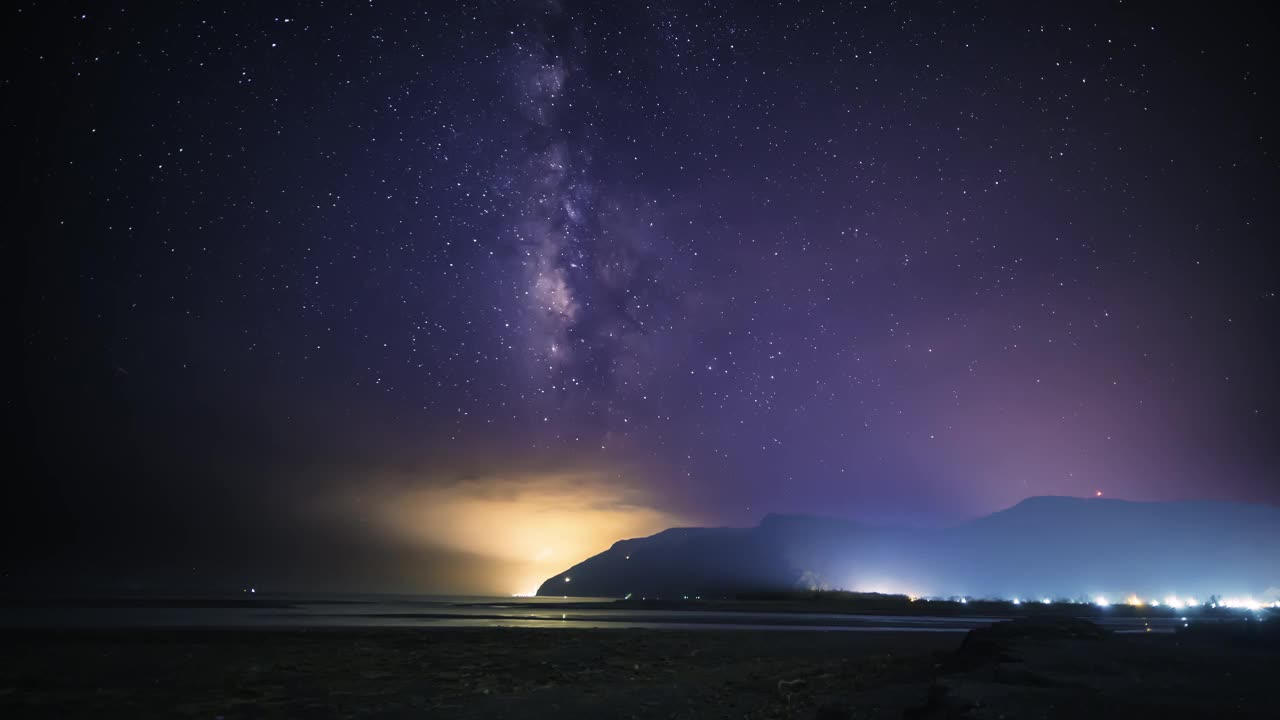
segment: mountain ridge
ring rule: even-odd
[[[856,521],[815,515],[766,514],[755,527],[671,528],[651,536],[618,540],[609,549],[547,579],[538,590],[538,595],[621,596],[724,595],[748,591],[828,588],[945,596],[964,595],[999,597],[1088,597],[1103,593],[1163,597],[1168,594],[1264,593],[1280,586],[1280,507],[1217,501],[1175,501],[1157,502],[1062,496],[1032,496],[1004,509],[950,527],[922,529],[867,525]]]

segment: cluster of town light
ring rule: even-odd
[[[1129,595],[1124,602],[1125,605],[1136,607],[1140,607],[1149,606],[1155,608],[1163,606],[1170,608],[1193,608],[1203,605],[1200,601],[1193,597],[1184,598],[1180,598],[1175,595],[1167,596],[1163,601],[1156,599],[1145,600],[1135,595]],[[1236,607],[1234,605],[1226,607]]]
[[[1133,607],[1143,607],[1179,609],[1191,609],[1207,605],[1213,608],[1260,611],[1266,608],[1280,609],[1280,599],[1267,604],[1250,596],[1220,598],[1213,602],[1203,603],[1194,597],[1181,598],[1176,595],[1167,596],[1162,600],[1156,599],[1144,600],[1138,596],[1132,594],[1127,596],[1122,604]],[[1097,595],[1091,603],[1101,608],[1110,607],[1113,603],[1104,595]],[[909,596],[910,602],[937,600],[945,600],[945,598],[934,598]],[[969,599],[965,596],[957,596],[949,599],[966,605]],[[535,597],[536,592],[516,593],[512,597]],[[1024,601],[1019,596],[1008,599],[1013,605],[1021,605]],[[1056,602],[1046,596],[1039,601],[1047,606]],[[1068,600],[1056,601],[1066,604],[1078,604],[1082,601]],[[572,582],[570,576],[564,576],[562,580],[566,583]],[[632,596],[628,592],[627,599]],[[246,592],[255,592],[251,589]]]
[[[1194,597],[1181,598],[1175,595],[1168,596],[1162,600],[1156,599],[1145,600],[1135,595],[1129,595],[1122,603],[1114,603],[1104,595],[1098,595],[1089,603],[1102,608],[1110,607],[1114,604],[1120,604],[1135,607],[1142,607],[1178,609],[1190,609],[1204,607],[1258,611],[1269,608],[1280,609],[1280,599],[1269,603],[1250,597],[1230,597],[1218,599],[1213,602],[1202,602]],[[967,604],[970,598],[966,596],[956,596],[949,598],[934,598],[910,596],[910,601],[948,600],[962,604]],[[1064,604],[1086,604],[1085,600],[1054,600],[1044,596],[1039,602],[1048,605],[1058,602]],[[1026,601],[1018,596],[1006,599],[1013,605],[1021,605]]]
[[[1186,608],[1190,609],[1207,605],[1213,608],[1237,609],[1259,611],[1268,607],[1280,609],[1280,601],[1275,601],[1269,604],[1258,600],[1252,597],[1232,597],[1222,598],[1210,603],[1203,603],[1194,597],[1180,598],[1175,595],[1167,596],[1163,601],[1155,599],[1145,601],[1135,595],[1131,595],[1125,600],[1124,605],[1135,607],[1149,606],[1154,608],[1165,607],[1172,609]],[[1095,598],[1094,603],[1100,607],[1109,607],[1111,604],[1106,597],[1101,595]]]

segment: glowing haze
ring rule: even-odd
[[[596,473],[581,471],[570,474],[522,474],[518,472],[466,479],[440,488],[431,485],[343,495],[334,499],[330,509],[343,513],[371,513],[373,530],[389,543],[403,544],[420,553],[425,568],[441,551],[466,555],[472,562],[464,571],[443,578],[424,571],[413,586],[420,591],[480,594],[533,594],[546,577],[608,547],[619,538],[646,536],[686,521],[643,504],[638,496]]]

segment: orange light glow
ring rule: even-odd
[[[647,536],[673,526],[691,524],[686,520],[658,510],[607,474],[584,471],[559,474],[515,473],[472,478],[462,482],[392,490],[376,494],[368,489],[358,498],[341,498],[334,504],[340,513],[373,512],[376,531],[392,540],[425,553],[442,552],[468,559],[461,578],[424,577],[421,584],[429,591],[436,586],[463,587],[472,594],[533,594],[544,580],[605,549],[619,539]],[[559,591],[572,587],[569,576],[562,574]]]

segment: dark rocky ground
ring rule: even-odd
[[[1280,660],[1275,623],[1187,630],[1179,635],[1109,635],[1088,622],[1039,619],[1007,623],[965,634],[707,630],[432,629],[195,631],[175,630],[20,632],[0,635],[0,718],[132,717],[254,718],[262,717],[565,718],[1105,718],[1276,717],[1272,678]]]
[[[1084,620],[1020,620],[971,631],[957,651],[943,657],[927,704],[906,713],[909,718],[1212,718],[1275,717],[1280,708],[1275,699],[1272,679],[1280,661],[1280,623],[1193,626],[1175,635],[1112,635]]]

